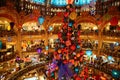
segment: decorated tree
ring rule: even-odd
[[[69,5],[65,8],[67,8],[66,12],[64,14],[63,25],[61,27],[60,32],[58,32],[58,39],[56,39],[55,46],[54,58],[52,62],[49,66],[49,71],[51,75],[51,78],[52,76],[55,80],[55,72],[59,73],[57,74],[58,76],[58,80],[68,80],[76,78],[78,78],[82,75],[80,75],[83,70],[84,70],[83,65],[84,67],[84,60],[83,62],[84,58],[83,57],[84,53],[81,47],[81,41],[79,36],[80,36],[81,29],[81,25],[76,25],[75,18],[76,20],[77,14],[72,6],[73,5]]]

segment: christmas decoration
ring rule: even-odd
[[[113,27],[114,26],[118,25],[118,21],[117,17],[112,17],[110,21],[110,23]]]
[[[50,47],[46,46],[45,49],[48,50],[49,48]]]
[[[42,25],[44,21],[44,17],[42,16],[41,15],[38,19],[39,24]]]
[[[2,49],[2,41],[0,41],[0,49]]]
[[[48,31],[52,31],[53,29],[53,27],[51,25],[48,30]]]
[[[8,25],[7,30],[10,31],[11,29],[10,25],[9,27]]]
[[[92,55],[92,51],[90,50],[86,50],[86,54],[87,56],[91,56]]]
[[[13,29],[15,24],[14,22],[10,22],[10,28]]]
[[[42,51],[41,47],[40,49],[39,47],[37,50],[38,53],[41,53]]]
[[[75,76],[73,75],[77,75],[78,77],[79,78],[82,71],[83,70],[80,64],[82,64],[82,66],[84,66],[85,62],[84,61],[83,59],[84,51],[83,52],[81,48],[80,44],[81,46],[81,41],[79,37],[80,35],[81,29],[81,25],[76,25],[75,20],[77,16],[77,14],[72,10],[74,10],[72,6],[72,5],[68,7],[67,8],[67,9],[65,13],[64,12],[63,26],[61,28],[60,32],[58,32],[58,39],[55,40],[55,52],[53,54],[54,58],[52,62],[48,68],[50,68],[47,70],[51,70],[48,72],[50,72],[50,76],[54,79],[55,74],[53,73],[57,73],[58,77],[58,80],[66,80],[77,79],[73,77]],[[88,51],[90,54],[88,55],[91,55],[91,53],[92,52]],[[57,66],[57,71],[56,69]],[[84,64],[82,63],[84,62]]]
[[[70,17],[71,20],[75,20],[77,16],[77,13],[76,12],[72,12],[69,17]]]
[[[112,70],[112,75],[115,79],[116,77],[116,80],[120,78],[120,71],[116,70]]]

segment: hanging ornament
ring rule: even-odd
[[[70,59],[69,62],[73,64],[74,64],[74,59]]]
[[[0,49],[2,49],[2,41],[0,41]]]
[[[70,46],[71,45],[71,41],[69,40],[66,41],[66,46]]]
[[[70,36],[72,34],[69,32],[68,31],[67,36]]]
[[[48,50],[49,48],[50,47],[46,46],[45,49]]]
[[[42,25],[44,21],[44,17],[42,16],[41,15],[38,19],[39,24]]]
[[[60,50],[59,48],[58,53],[61,53],[61,49]]]
[[[31,41],[28,41],[27,44],[30,45],[31,43]]]
[[[51,25],[48,29],[48,31],[52,31],[53,29],[53,27]]]
[[[118,25],[118,21],[117,17],[112,17],[110,21],[110,23],[113,27],[114,26]]]
[[[116,70],[112,70],[112,75],[115,79],[116,77],[116,80],[118,80],[119,77],[120,79],[120,71]]]
[[[76,49],[75,45],[71,45],[73,46],[70,46],[70,49],[74,51]]]
[[[79,53],[75,56],[80,57],[80,53]]]
[[[78,50],[80,47],[79,45],[76,46]]]
[[[92,51],[90,50],[86,50],[86,54],[87,56],[91,56],[92,55]]]
[[[39,54],[42,52],[42,48],[38,48],[37,51]]]
[[[73,23],[71,22],[69,22],[69,27],[72,27],[73,25]]]
[[[79,72],[79,71],[78,67],[75,67],[74,70],[77,75]]]
[[[10,25],[9,27],[8,25],[7,30],[10,31],[11,29]]]
[[[14,22],[10,22],[10,26],[12,30],[13,29],[15,24]]]
[[[53,77],[55,77],[55,73],[53,71],[51,74],[51,77],[55,78]]]
[[[70,13],[69,17],[71,20],[75,20],[77,16],[77,13],[75,12],[71,12],[73,13]]]

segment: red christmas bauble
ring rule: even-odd
[[[59,38],[63,35],[59,32],[58,35]]]
[[[113,27],[114,26],[118,25],[118,21],[117,17],[112,17],[110,21],[110,23]]]
[[[69,48],[74,51],[76,48],[76,47],[77,46],[73,45]]]
[[[71,45],[71,41],[69,40],[66,41],[66,46],[70,46]]]

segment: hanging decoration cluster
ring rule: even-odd
[[[56,44],[55,47],[54,58],[52,62],[49,67],[49,68],[51,75],[52,78],[55,79],[55,74],[56,70],[58,74],[58,79],[56,80],[66,80],[75,79],[72,77],[76,74],[77,75],[81,73],[80,69],[78,69],[78,67],[82,69],[79,65],[84,63],[85,66],[85,62],[83,60],[84,57],[83,56],[85,52],[83,50],[82,52],[81,45],[81,41],[79,37],[80,35],[81,29],[81,25],[76,25],[75,18],[76,20],[77,15],[74,11],[74,9],[71,5],[71,4],[67,6],[67,10],[68,11],[64,12],[63,25],[62,24],[60,32],[58,32],[58,38],[55,43]],[[89,57],[91,54],[91,52],[88,53],[90,53]],[[57,70],[56,68],[57,65]]]

